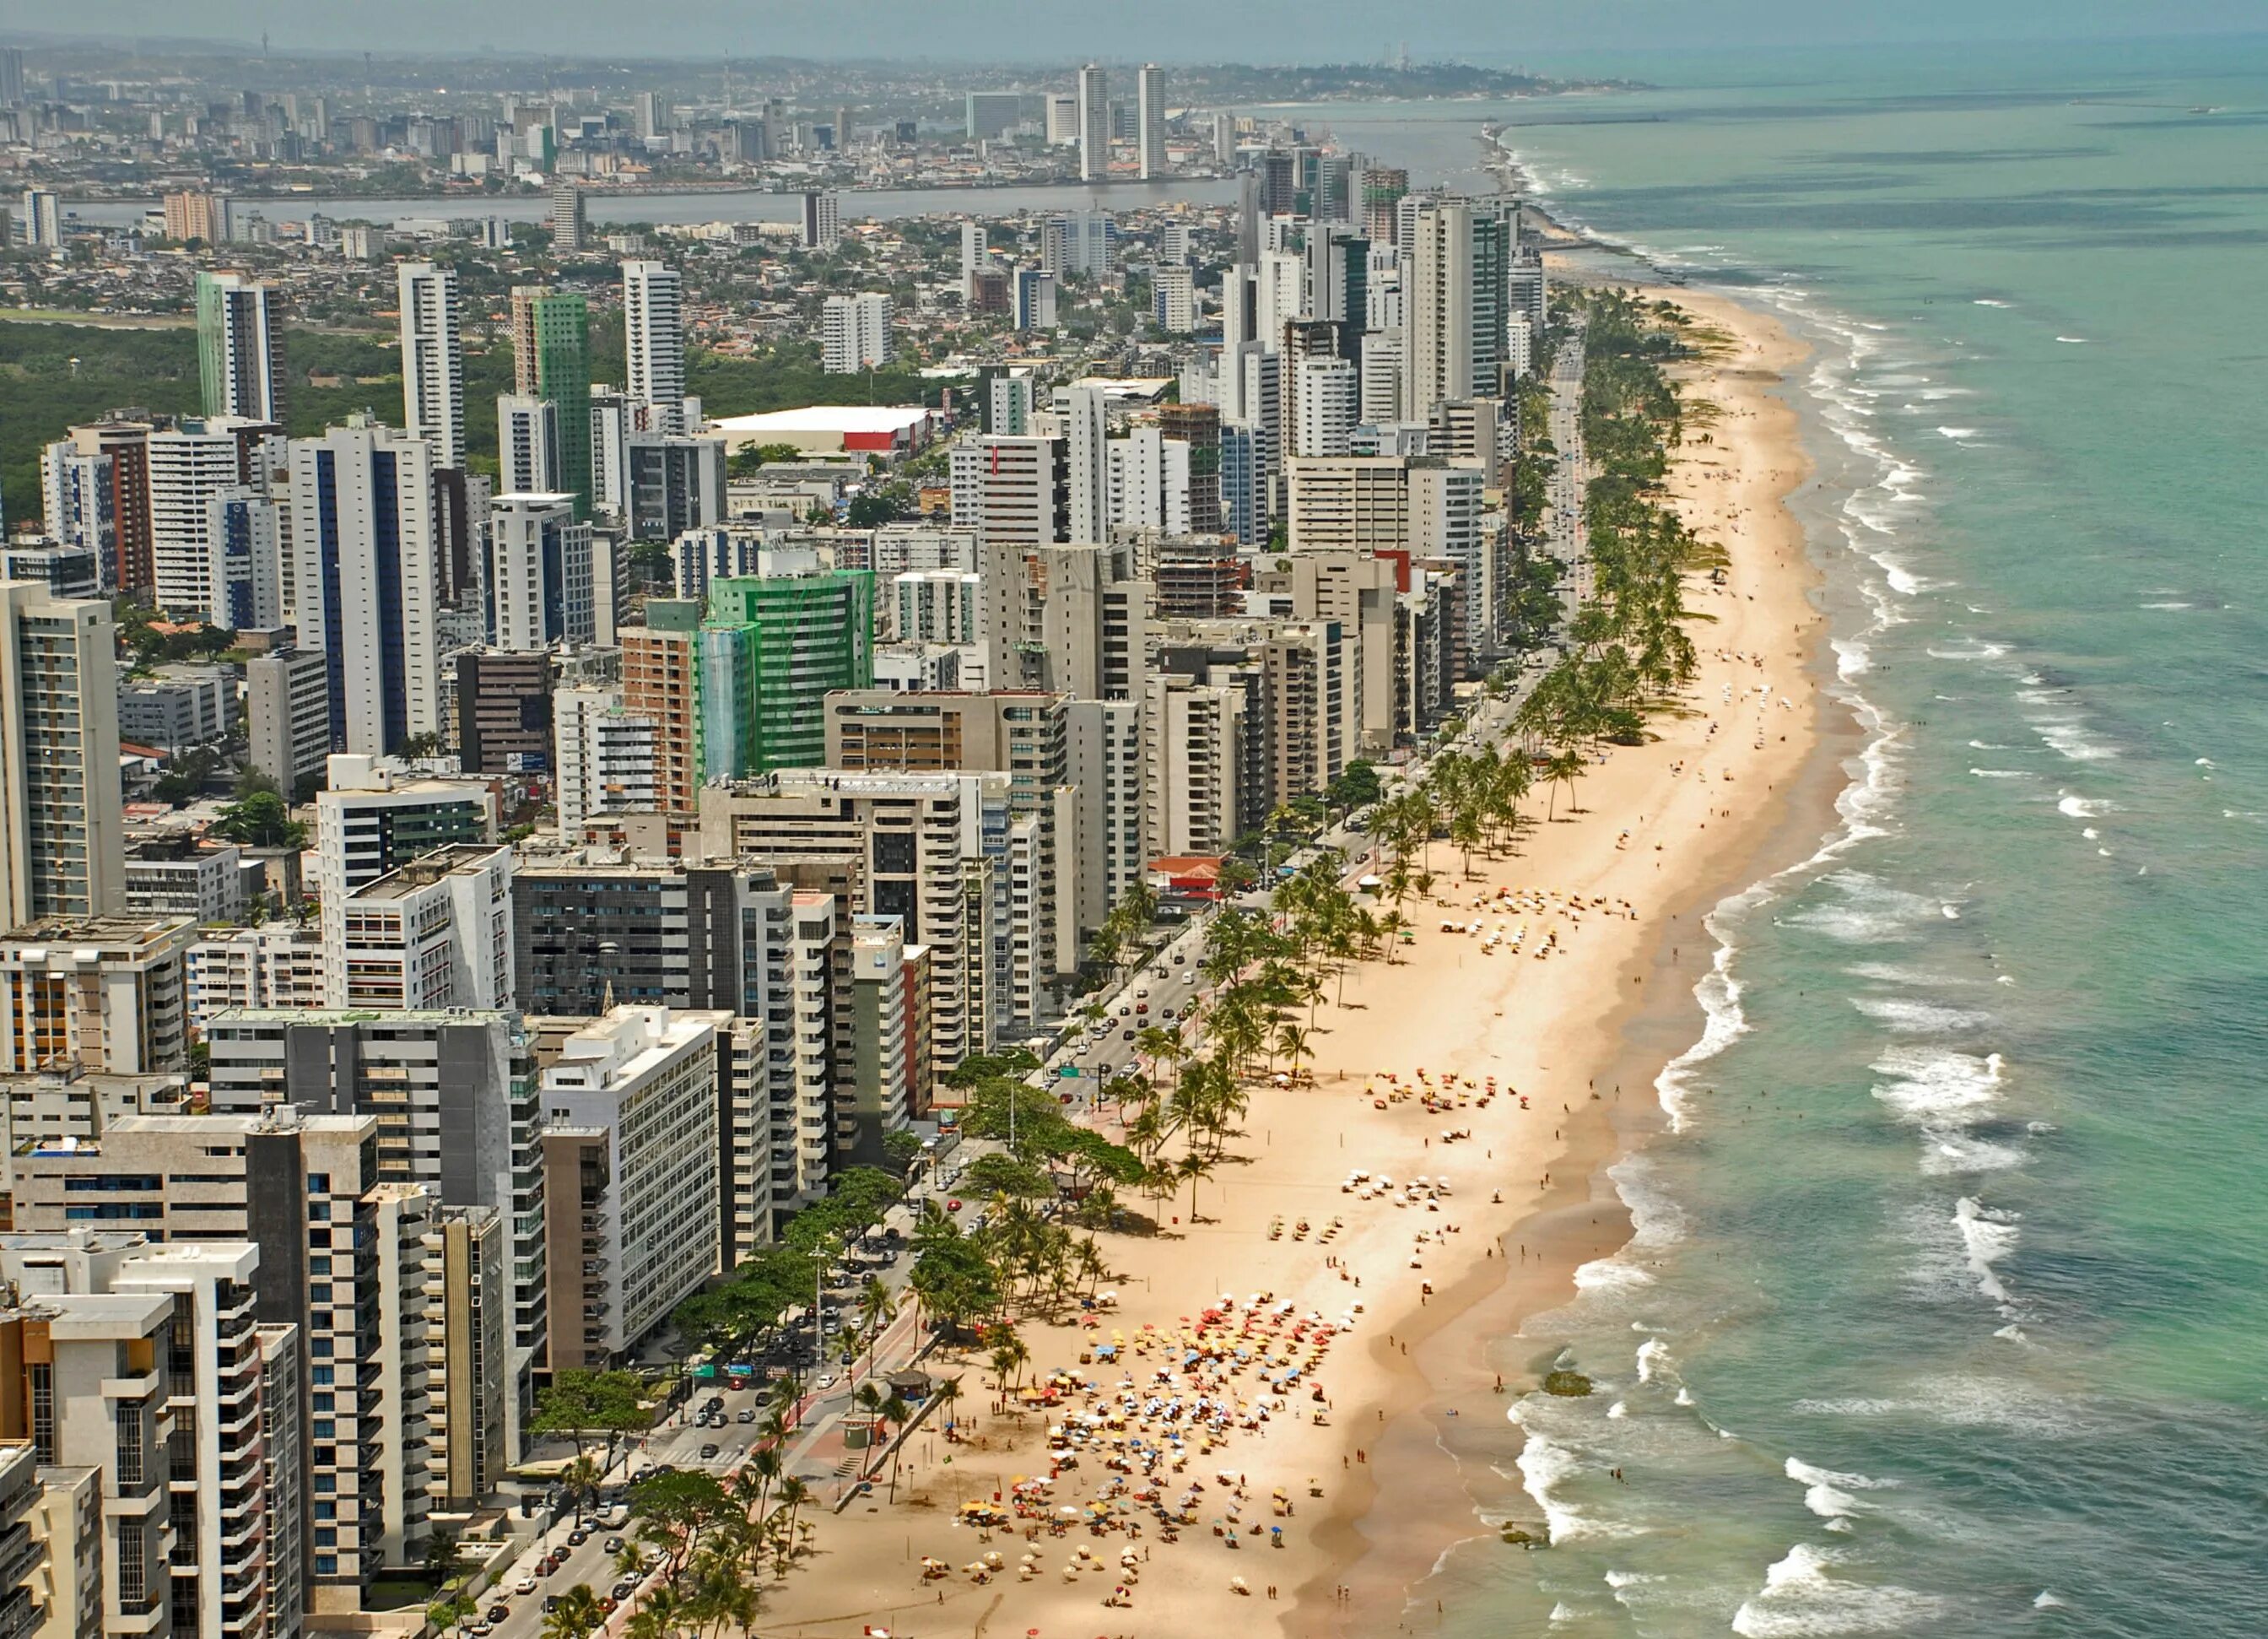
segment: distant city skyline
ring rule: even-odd
[[[791,55],[861,63],[888,61],[843,47],[887,37],[898,53],[945,63],[1036,64],[1056,55],[1189,63],[1233,59],[1258,63],[1373,62],[1406,47],[1413,58],[1496,62],[1570,54],[1784,45],[2088,38],[2260,32],[2260,12],[2243,0],[2164,0],[2146,7],[2129,0],[1900,0],[1856,11],[1783,0],[1733,0],[1701,11],[1677,0],[1587,0],[1515,17],[1476,0],[1449,0],[1420,12],[1382,15],[1369,6],[1268,4],[1225,11],[1182,0],[1135,11],[1029,11],[998,0],[975,0],[945,13],[884,11],[880,6],[784,4],[755,18],[719,0],[683,0],[667,8],[632,12],[589,0],[501,0],[472,16],[442,0],[402,0],[377,12],[349,8],[281,6],[269,0],[219,0],[199,10],[193,32],[178,9],[151,0],[87,0],[71,12],[75,28],[24,33],[23,43],[141,36],[255,44],[266,34],[271,50],[421,51],[473,48],[537,58],[635,51],[643,59],[721,48],[745,55]],[[888,28],[885,37],[859,25],[862,8]],[[530,39],[564,48],[548,52],[522,47]]]

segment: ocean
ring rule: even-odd
[[[1474,127],[1493,116],[1554,212],[1682,275],[1769,307],[1815,349],[1790,388],[1817,473],[1793,502],[1824,580],[1837,707],[1860,728],[1835,825],[1812,859],[1719,907],[1717,970],[1699,988],[1706,1030],[1668,1070],[1612,1180],[1638,1222],[1631,1245],[1581,1271],[1574,1301],[1492,1346],[1508,1369],[1566,1362],[1595,1380],[1588,1399],[1528,1398],[1511,1410],[1527,1442],[1472,1440],[1467,1474],[1487,1521],[1548,1522],[1552,1546],[1524,1552],[1484,1532],[1446,1555],[1412,1607],[1413,1630],[1453,1635],[2257,1635],[2268,1628],[2268,555],[2258,491],[2268,464],[2268,41],[2223,40],[1624,61],[1665,90],[1579,101],[1314,111],[1344,141],[1433,179],[1486,190]]]

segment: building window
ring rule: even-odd
[[[56,1459],[56,1444],[52,1363],[33,1363],[27,1368],[30,1385],[33,1436],[40,1464],[53,1466]]]
[[[119,1404],[115,1410],[117,1484],[122,1488],[140,1487],[144,1482],[144,1414],[142,1406],[137,1404]]]

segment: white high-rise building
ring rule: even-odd
[[[103,450],[81,450],[74,440],[67,439],[42,447],[41,476],[45,531],[48,537],[67,547],[93,553],[103,588],[116,586],[118,532],[114,455]]]
[[[1294,380],[1294,425],[1292,454],[1300,456],[1336,456],[1349,454],[1349,437],[1358,422],[1359,388],[1356,367],[1345,358],[1315,356],[1300,360]]]
[[[119,779],[115,645],[110,607],[105,602],[58,600],[37,582],[0,582],[0,765],[9,772],[0,782],[0,920],[15,928],[50,917],[89,918],[123,914],[126,906],[122,813]]]
[[[646,430],[662,432],[683,432],[686,371],[681,275],[664,262],[637,259],[622,264],[629,397],[635,402],[647,406]]]
[[[1049,146],[1071,146],[1079,140],[1079,99],[1075,93],[1048,93],[1045,98],[1045,139]]]
[[[505,493],[550,493],[561,487],[560,435],[556,402],[530,395],[501,395],[497,401],[497,425],[499,447],[499,489]]]
[[[1162,262],[1153,269],[1153,319],[1160,329],[1174,335],[1189,335],[1197,329],[1198,310],[1193,270],[1182,262]]]
[[[1402,419],[1402,404],[1403,337],[1400,329],[1366,332],[1361,340],[1361,421],[1368,425],[1381,425]]]
[[[1101,387],[1076,384],[1065,390],[1063,410],[1069,473],[1069,543],[1100,545],[1109,540],[1108,477],[1107,448],[1108,395]]]
[[[375,756],[393,752],[410,737],[445,732],[439,649],[440,577],[431,446],[409,433],[353,417],[317,438],[292,439],[289,455],[298,642],[328,656],[335,718],[348,751]]]
[[[1163,70],[1153,63],[1142,67],[1138,72],[1138,145],[1140,177],[1145,181],[1162,177],[1166,171],[1166,143],[1165,84]]]
[[[1495,394],[1505,338],[1504,307],[1506,272],[1503,246],[1506,222],[1462,200],[1425,199],[1410,212],[1404,244],[1403,282],[1405,307],[1403,412],[1410,420],[1428,418],[1438,402]]]
[[[215,604],[211,531],[213,498],[240,484],[239,442],[232,423],[217,418],[152,432],[147,441],[150,525],[157,602],[161,609],[185,618],[206,619]]]
[[[801,241],[806,249],[833,250],[840,240],[840,208],[837,195],[824,191],[806,191],[801,196],[802,211]]]
[[[887,293],[869,292],[853,295],[836,295],[826,298],[822,308],[822,368],[829,373],[850,373],[889,364],[895,349],[891,330],[892,303]]]
[[[657,724],[650,718],[624,711],[619,684],[578,684],[561,687],[553,693],[556,794],[560,833],[571,842],[580,837],[585,824],[593,815],[622,809],[652,809],[659,804],[657,769]]]
[[[543,650],[561,642],[591,643],[594,636],[593,537],[590,523],[576,521],[571,493],[503,493],[492,500],[490,517],[490,591],[493,602],[496,646],[519,653]]]
[[[1107,76],[1101,65],[1090,63],[1079,71],[1077,93],[1079,140],[1079,175],[1081,181],[1104,181],[1108,176],[1111,126]]]
[[[408,430],[432,444],[437,465],[458,470],[465,466],[466,447],[462,350],[455,270],[422,261],[400,263],[397,271],[405,424]]]
[[[61,204],[59,195],[52,190],[28,188],[22,193],[24,241],[27,248],[40,249],[59,253],[62,247]]]
[[[975,276],[990,263],[987,230],[982,223],[965,219],[961,225],[961,262],[964,300],[973,293]]]

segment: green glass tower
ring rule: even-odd
[[[512,301],[517,391],[553,401],[557,417],[562,485],[576,496],[578,519],[590,519],[593,504],[591,425],[588,303],[584,295],[537,287],[514,287]]]
[[[823,766],[825,758],[823,698],[830,690],[869,688],[873,683],[873,575],[860,569],[782,577],[725,579],[712,584],[709,615],[698,635],[700,739],[703,779],[718,780],[757,775],[779,768]]]

